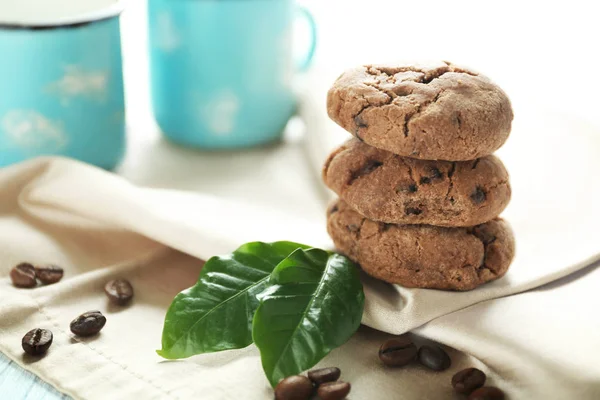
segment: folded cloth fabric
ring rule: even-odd
[[[91,399],[121,398],[168,399],[266,399],[272,397],[254,346],[241,350],[198,356],[185,361],[165,362],[153,352],[159,347],[164,315],[174,295],[195,282],[202,264],[198,259],[229,252],[247,241],[293,240],[321,247],[331,247],[323,221],[303,221],[301,210],[295,215],[198,194],[135,187],[117,176],[73,161],[61,159],[41,159],[0,170],[0,351],[64,392],[76,398]],[[353,383],[353,398],[386,399],[400,391],[408,398],[440,398],[450,396],[450,376],[461,367],[476,365],[488,373],[491,381],[519,398],[596,398],[600,393],[600,367],[596,362],[600,339],[598,335],[597,299],[594,289],[600,281],[595,265],[600,248],[593,237],[600,214],[594,206],[600,198],[597,187],[588,190],[578,209],[586,210],[585,219],[573,206],[550,220],[540,218],[543,202],[525,219],[513,218],[520,251],[508,276],[473,292],[455,293],[390,286],[364,276],[367,300],[363,323],[382,332],[401,333],[412,330],[471,355],[452,351],[453,369],[437,375],[415,367],[393,372],[380,367],[376,354],[384,334],[364,327],[351,341],[325,359],[321,365],[339,365],[344,372],[343,378]],[[12,287],[7,272],[20,261],[63,265],[66,277],[58,284],[27,290]],[[55,339],[49,354],[38,361],[24,356],[19,344],[23,334],[36,326],[54,331]],[[108,323],[99,337],[83,339],[71,336],[68,323],[82,312],[98,309],[107,315]],[[111,308],[102,290],[105,281],[118,277],[130,279],[137,293],[132,305],[124,309]],[[502,297],[554,282],[555,286],[506,298]],[[560,279],[588,267],[587,273],[572,279]],[[575,183],[569,188],[581,190]]]

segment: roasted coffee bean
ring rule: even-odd
[[[51,331],[44,329],[33,329],[26,334],[22,339],[22,347],[24,351],[28,354],[33,356],[37,356],[45,354],[51,345],[53,340],[53,335]]]
[[[451,361],[447,353],[440,347],[436,346],[424,345],[419,349],[418,354],[418,358],[420,363],[430,369],[437,371],[442,371],[447,369],[451,366]]]
[[[36,275],[41,282],[45,284],[52,284],[56,283],[61,280],[64,274],[63,269],[57,266],[51,265],[46,266],[41,266],[35,267]]]
[[[405,336],[401,336],[401,337],[389,340],[383,343],[379,350],[379,358],[386,366],[397,367],[405,366],[415,359],[417,355],[417,348],[409,337]]]
[[[452,378],[452,385],[455,391],[460,394],[469,394],[475,390],[481,387],[485,384],[486,378],[485,373],[478,369],[474,368],[468,368],[463,370],[456,373]]]
[[[291,376],[281,380],[275,389],[275,400],[309,400],[314,390],[313,383],[306,377],[299,375]]]
[[[75,334],[79,336],[88,336],[97,335],[104,326],[106,322],[106,318],[102,314],[100,311],[89,311],[79,316],[71,322],[70,327],[71,331]]]
[[[349,393],[351,389],[351,384],[346,382],[340,381],[335,382],[331,382],[325,383],[319,386],[317,393],[321,400],[341,400],[346,398]]]
[[[483,387],[476,390],[469,395],[468,400],[505,400],[505,394],[499,389],[495,387]]]
[[[336,367],[329,367],[327,368],[317,369],[308,372],[308,377],[311,381],[317,385],[320,385],[324,383],[329,382],[337,381],[340,377],[341,373],[340,369]]]
[[[110,281],[106,284],[104,289],[106,294],[113,303],[120,305],[124,305],[128,303],[132,298],[134,294],[133,288],[129,281],[122,279],[118,279]]]
[[[32,288],[37,285],[36,276],[36,272],[34,266],[28,263],[22,263],[11,269],[10,276],[14,286],[21,288]]]

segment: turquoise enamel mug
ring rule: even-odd
[[[165,136],[174,142],[189,146],[211,149],[248,147],[274,141],[280,138],[287,123],[296,110],[296,100],[292,86],[292,79],[296,72],[307,68],[315,51],[316,41],[316,26],[310,12],[296,5],[294,0],[149,0],[149,28],[151,87],[154,115]],[[311,36],[306,57],[299,62],[294,59],[293,42],[294,23],[299,16],[307,20]]]
[[[0,149],[0,167],[43,155],[57,155],[70,157],[107,169],[113,169],[123,157],[125,146],[125,123],[119,16],[122,8],[120,2],[113,0],[92,0],[85,2],[70,0],[18,0],[10,4],[0,3]]]

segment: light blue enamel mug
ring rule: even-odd
[[[149,0],[149,20],[152,100],[155,117],[163,133],[172,141],[189,146],[211,149],[248,147],[274,141],[280,138],[287,123],[296,110],[296,101],[292,87],[292,79],[295,73],[308,67],[316,47],[316,28],[314,20],[308,11],[297,6],[294,0]],[[311,35],[308,53],[302,62],[295,63],[293,49],[293,28],[296,16],[304,16],[309,24]]]
[[[4,10],[0,7],[0,153],[0,167],[42,155],[59,155],[74,158],[107,169],[113,169],[123,157],[125,145],[125,124],[119,17],[122,7],[117,0],[98,0],[87,2],[69,0],[20,0]],[[89,5],[103,5],[89,10]],[[22,3],[29,3],[29,9]]]

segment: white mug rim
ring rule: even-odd
[[[23,20],[3,19],[0,15],[0,30],[8,28],[11,29],[15,29],[42,28],[57,28],[90,23],[110,19],[119,16],[125,8],[125,0],[117,0],[117,2],[94,11],[83,13],[62,18],[44,19],[42,18],[38,20],[34,19],[25,21]]]

